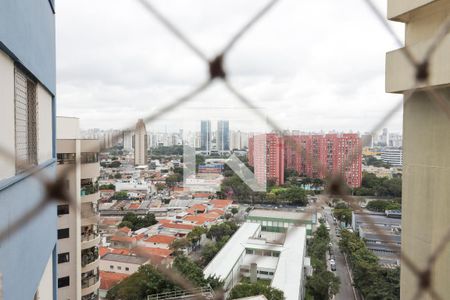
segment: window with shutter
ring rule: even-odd
[[[15,67],[15,138],[16,160],[16,173],[19,173],[37,164],[37,112],[36,89],[36,83],[30,79],[19,69]]]

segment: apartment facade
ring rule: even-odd
[[[143,119],[139,119],[136,125],[135,131],[134,134],[134,153],[135,165],[147,165],[148,161],[147,160],[147,146],[148,144],[146,127],[144,122]]]
[[[397,167],[401,167],[403,164],[403,152],[402,148],[384,147],[381,151],[381,158],[384,162],[389,164],[392,166]]]
[[[56,203],[50,202],[38,213],[13,231],[13,227],[18,220],[40,203],[45,192],[42,184],[34,175],[53,178],[55,174],[55,97],[56,93],[55,60],[55,12],[52,0],[25,0],[21,1],[5,0],[0,2],[0,102],[2,106],[0,113],[0,196],[0,232],[3,236],[0,240],[0,298],[5,300],[28,299],[56,299]],[[26,245],[33,245],[32,250]]]
[[[275,133],[270,133],[268,134],[261,134],[253,136],[249,140],[249,147],[248,156],[249,164],[254,167],[254,174],[258,184],[265,185],[267,180],[273,180],[276,185],[284,185],[284,168],[285,164],[284,157],[284,150],[285,150],[283,137]]]
[[[219,120],[217,124],[217,135],[216,140],[217,138],[216,144],[217,142],[217,149],[219,152],[222,151],[229,151],[230,149],[230,140],[229,121],[227,120]]]
[[[98,217],[97,202],[100,197],[97,184],[97,179],[100,174],[100,167],[98,157],[100,149],[100,144],[99,140],[80,139],[79,126],[79,118],[57,117],[57,124],[57,174],[65,174],[67,187],[73,201],[79,209],[75,209],[75,206],[67,203],[58,202],[57,212],[58,220],[58,299],[83,300],[91,300],[98,299],[99,277],[99,261],[98,247],[100,240],[100,235],[98,229]]]
[[[200,140],[200,149],[208,154],[211,152],[211,144],[212,136],[211,125],[211,121],[209,120],[203,120],[201,121]]]
[[[402,251],[421,270],[428,268],[428,260],[442,242],[449,229],[448,218],[450,211],[450,187],[449,183],[450,173],[450,121],[445,112],[422,88],[427,88],[442,96],[445,105],[450,105],[450,35],[447,34],[437,47],[429,63],[429,74],[427,82],[419,82],[419,90],[410,97],[403,107],[403,174],[402,239]],[[420,61],[450,15],[450,0],[419,0],[402,1],[398,0],[388,0],[388,19],[406,24],[405,44],[413,55]],[[416,69],[406,60],[401,48],[387,53],[386,60],[386,91],[392,93],[407,93],[415,87]],[[435,292],[445,299],[450,293],[450,247],[446,247],[438,257],[432,268],[432,285]],[[401,267],[401,299],[412,299],[419,285],[418,277],[407,267]],[[421,299],[432,299],[431,295],[425,292]]]
[[[360,187],[362,178],[362,157],[361,140],[357,134],[295,135],[288,135],[281,137],[274,134],[269,134],[265,135],[260,135],[250,138],[249,143],[248,159],[250,165],[254,166],[256,178],[264,178],[261,169],[265,167],[261,164],[265,159],[267,166],[267,179],[276,178],[276,184],[284,184],[284,168],[296,170],[300,175],[315,178],[325,179],[328,176],[341,176],[351,188]],[[263,144],[265,144],[265,150]]]

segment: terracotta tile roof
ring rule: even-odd
[[[220,215],[224,215],[225,213],[225,211],[221,209],[211,209],[213,210],[209,210],[208,213],[208,214],[211,213],[216,213]]]
[[[130,254],[130,250],[129,249],[119,248],[113,248],[103,247],[99,247],[99,253],[100,257],[101,257],[106,254],[109,253],[117,254],[128,255]]]
[[[196,204],[192,206],[191,205],[190,209],[194,209],[198,211],[205,211],[207,208],[207,206],[202,204]]]
[[[161,219],[158,221],[160,224],[164,224],[171,223],[171,220],[165,219]]]
[[[156,243],[171,244],[176,238],[172,236],[162,235],[154,235],[144,241],[147,242]]]
[[[130,204],[129,209],[138,209],[139,208],[141,204],[137,203],[132,203],[134,204]]]
[[[202,215],[206,218],[214,220],[218,219],[218,218],[224,214],[225,213],[219,213],[214,211],[214,212],[209,211],[208,213]]]
[[[127,278],[130,275],[120,273],[108,272],[100,271],[100,289],[104,290],[108,290],[120,283],[123,279]]]
[[[195,198],[207,198],[213,194],[207,193],[195,193],[191,195]]]
[[[228,200],[214,199],[209,201],[209,203],[213,205],[214,208],[224,208],[232,204],[233,202],[233,200]]]
[[[140,234],[133,237],[137,240],[141,240],[147,236],[143,233]]]
[[[197,226],[188,224],[172,223],[167,223],[162,225],[166,228],[181,229],[188,230],[192,230]]]
[[[127,233],[131,232],[131,229],[125,226],[118,229],[118,231],[125,233],[129,234]]]
[[[132,249],[131,252],[135,254],[140,256],[149,257],[156,256],[165,258],[169,257],[172,253],[174,251],[167,249],[163,249],[159,248],[147,247],[139,246]]]
[[[101,220],[101,224],[108,225],[116,225],[121,222],[121,221],[117,219],[113,219],[107,218],[109,219],[103,218]]]
[[[213,221],[217,218],[207,218],[203,213],[202,215],[190,216],[186,216],[183,220],[190,222],[192,222],[199,225],[203,225],[204,223]]]

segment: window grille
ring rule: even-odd
[[[30,79],[19,69],[15,67],[15,138],[16,160],[16,173],[20,173],[30,167],[37,165],[37,110],[36,87],[36,83]]]

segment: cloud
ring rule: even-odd
[[[326,130],[342,130],[369,131],[400,99],[399,95],[384,94],[384,68],[385,52],[398,47],[361,0],[327,1],[314,2],[291,0],[283,0],[240,40],[226,57],[225,65],[230,81],[252,100],[268,116],[274,119],[284,128],[315,131]],[[81,117],[82,127],[118,128],[134,123],[137,118],[153,113],[174,99],[188,92],[207,78],[207,66],[178,40],[136,1],[102,0],[61,1],[57,8],[58,114]],[[150,2],[171,20],[209,57],[216,55],[233,35],[267,2],[263,1],[175,0],[154,1]],[[254,115],[217,83],[213,88],[183,107],[172,112],[150,126],[156,130],[167,126],[171,130],[176,130],[186,123],[195,124],[202,118],[230,118],[232,129],[257,130],[264,127],[264,122],[257,122]],[[387,125],[393,130],[401,130],[401,111]],[[404,30],[400,24],[394,24],[398,33]]]

